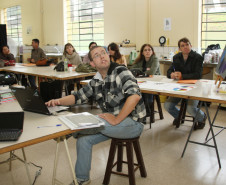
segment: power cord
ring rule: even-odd
[[[37,171],[36,172],[34,180],[32,184],[33,185],[34,185],[37,179],[41,174],[42,168],[44,167],[40,166],[39,166],[31,162],[27,163],[30,164],[31,164],[36,167],[40,169]]]

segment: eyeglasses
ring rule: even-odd
[[[105,51],[101,51],[101,53],[96,53],[93,57],[93,59],[97,59],[102,57],[100,56],[103,56],[107,54]]]

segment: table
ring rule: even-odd
[[[159,75],[155,75],[151,78],[137,78],[138,82],[144,82],[142,83],[138,83],[140,87],[142,93],[153,94],[161,95],[170,96],[178,98],[195,100],[199,100],[203,102],[205,106],[206,116],[207,114],[207,120],[209,124],[210,128],[210,132],[212,136],[211,139],[213,139],[214,145],[209,145],[208,143],[209,139],[206,138],[204,143],[194,141],[190,140],[191,135],[195,124],[196,118],[195,119],[192,126],[188,137],[181,157],[183,157],[185,153],[188,143],[198,144],[201,145],[215,148],[219,166],[220,169],[221,167],[220,159],[219,155],[216,141],[214,132],[213,131],[213,126],[217,116],[219,108],[218,110],[217,108],[214,118],[211,120],[209,113],[208,107],[206,102],[220,103],[226,103],[226,95],[224,94],[219,94],[215,91],[216,86],[214,85],[215,81],[213,80],[208,80],[202,79],[197,81],[196,84],[186,84],[188,85],[197,87],[189,91],[184,92],[170,91],[166,89],[157,89],[154,87],[150,85],[146,85],[142,84],[151,81],[159,84],[163,83],[167,83],[174,84],[177,82],[164,76]],[[212,85],[211,86],[210,93],[206,95],[204,95],[204,88],[207,83]],[[82,85],[86,85],[90,80],[84,80],[80,82]]]
[[[86,77],[95,75],[95,73],[79,73],[74,71],[70,72],[69,71],[65,72],[57,72],[54,68],[53,66],[33,66],[27,67],[29,66],[23,66],[22,64],[18,64],[18,63],[14,66],[10,66],[2,68],[0,69],[3,71],[12,72],[17,74],[21,74],[35,76],[44,78],[48,78],[58,80],[68,80],[78,78]]]
[[[56,183],[61,183],[56,178],[56,173],[58,161],[58,155],[60,139],[61,140],[63,139],[65,145],[66,151],[70,166],[70,169],[73,175],[73,180],[77,183],[76,179],[73,165],[70,156],[67,143],[65,136],[74,132],[79,131],[77,130],[71,130],[59,120],[57,116],[50,116],[34,113],[29,112],[25,112],[24,125],[24,127],[23,132],[18,141],[12,142],[1,142],[0,145],[0,154],[8,152],[12,153],[11,152],[18,149],[22,149],[23,154],[24,158],[24,162],[26,169],[29,181],[29,184],[32,184],[27,164],[24,148],[25,147],[32,145],[49,140],[57,138],[57,143],[55,155],[53,175],[52,182],[53,185]],[[8,103],[0,104],[0,112],[15,111],[21,111],[21,107],[19,105],[17,101],[16,101]],[[53,126],[53,127],[41,128],[36,128],[39,126]],[[62,124],[62,126],[56,127],[54,127],[56,124]],[[12,109],[13,106],[13,111]]]
[[[22,64],[18,64],[18,63],[14,66],[10,66],[2,68],[0,69],[3,71],[12,72],[18,74],[28,75],[35,76],[42,78],[46,78],[55,80],[59,80],[63,81],[65,89],[66,95],[68,95],[69,94],[67,88],[67,81],[69,84],[68,80],[76,79],[81,78],[92,76],[96,75],[95,74],[95,72],[89,73],[83,73],[72,71],[62,72],[58,72],[55,70],[54,69],[55,66],[23,66]]]

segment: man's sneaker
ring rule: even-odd
[[[90,183],[91,181],[92,180],[88,180],[86,181],[77,181],[78,185],[86,185]],[[69,185],[75,185],[74,181]]]
[[[206,114],[204,114],[204,118],[202,122],[197,122],[194,127],[194,130],[201,129],[203,129],[205,127],[205,123],[207,118]]]

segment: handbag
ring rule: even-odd
[[[55,70],[59,72],[63,72],[64,70],[64,62],[63,61],[59,62],[55,67],[54,70]]]

